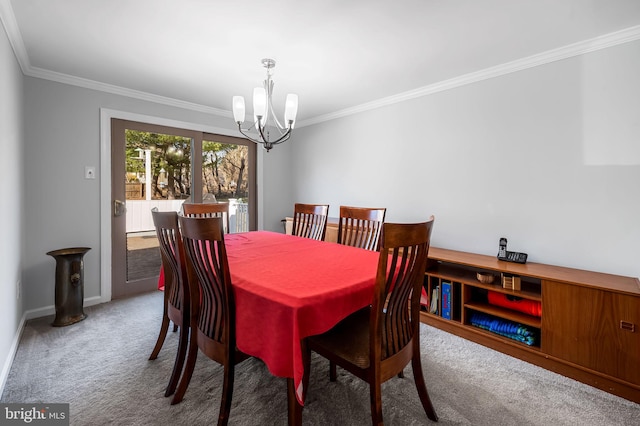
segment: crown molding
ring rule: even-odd
[[[26,75],[33,77],[54,81],[66,84],[95,90],[161,104],[180,108],[230,118],[234,117],[230,111],[172,98],[132,89],[119,86],[73,76],[68,74],[60,73],[36,67],[31,67]]]
[[[424,96],[504,75],[573,57],[640,39],[640,25],[626,29],[537,54],[475,72],[470,73],[401,93],[327,114],[301,121],[295,125],[301,127],[328,121]]]
[[[363,104],[297,122],[297,128],[320,123],[425,96],[511,73],[622,44],[640,39],[640,25],[530,56],[475,72],[470,73]],[[232,117],[232,111],[212,107],[100,82],[31,66],[26,49],[9,0],[0,0],[0,19],[7,33],[9,40],[23,73],[28,76],[44,79],[147,101],[228,118]]]
[[[23,74],[26,74],[30,67],[30,63],[22,37],[11,5],[10,0],[0,0],[0,21],[4,27],[5,31]]]

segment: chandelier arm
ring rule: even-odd
[[[264,142],[257,139],[255,139],[244,131],[242,130],[241,125],[242,124],[238,123],[238,129],[241,134],[251,141],[255,143],[264,143]]]
[[[268,139],[264,138],[264,134],[262,132],[262,128],[258,127],[260,134],[264,139],[256,139],[251,136],[244,131],[241,127],[241,123],[238,123],[238,129],[241,134],[251,141],[258,144],[262,144],[266,146],[270,146],[275,145],[282,143],[286,141],[290,138],[291,134],[291,129],[289,129],[277,139],[273,141],[269,141]],[[270,148],[266,149],[269,150]]]
[[[265,128],[271,119],[274,122],[280,134],[284,134],[285,128],[278,119],[272,104],[272,99],[274,84],[270,73],[268,73],[266,78],[263,82],[263,86],[265,91],[266,97],[266,109],[263,121]],[[266,140],[266,138],[262,137]]]
[[[265,85],[269,84],[269,88],[267,94],[267,109],[268,113],[273,119],[275,123],[281,134],[283,134],[282,132],[287,130],[285,126],[282,125],[278,119],[272,104],[272,96],[274,84],[273,80],[269,76],[268,84],[265,80]]]
[[[288,131],[279,138],[276,140],[270,143],[274,145],[282,143],[286,141],[290,138],[291,134],[291,130],[289,129]]]
[[[262,140],[268,143],[270,142],[267,136],[265,136],[264,130],[264,126],[260,124],[260,119],[258,120],[257,129]],[[265,118],[265,126],[267,122],[266,119],[268,118],[268,114]]]
[[[289,129],[277,139],[272,141],[268,139],[265,135],[261,126],[259,126],[259,131],[263,141],[257,143],[259,143],[274,145],[279,144],[285,141],[290,137],[291,133],[291,129]]]

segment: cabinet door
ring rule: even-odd
[[[628,295],[550,281],[542,281],[542,333],[541,350],[545,353],[635,384],[640,384],[640,298]]]

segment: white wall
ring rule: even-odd
[[[5,32],[4,26],[0,25],[0,164],[2,188],[0,195],[2,202],[0,210],[0,223],[2,223],[2,242],[0,246],[0,316],[0,387],[0,394],[7,377],[21,328],[20,324],[23,313],[23,296],[18,294],[16,283],[21,280],[21,256],[23,249],[21,234],[23,223],[23,151],[22,146],[24,137],[23,130],[23,76]]]
[[[436,215],[432,246],[496,255],[499,237],[508,237],[510,250],[527,252],[531,261],[640,277],[640,68],[640,42],[636,41],[472,84],[297,130],[293,152],[294,200],[331,204],[330,216],[337,216],[339,205],[387,206],[387,221],[418,221]]]

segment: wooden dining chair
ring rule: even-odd
[[[295,203],[294,208],[294,213],[292,231],[292,235],[318,240],[322,241],[325,237],[327,225],[327,221],[329,205]]]
[[[198,351],[222,365],[224,370],[224,376],[218,421],[217,425],[226,425],[229,418],[233,389],[235,365],[249,357],[236,349],[235,304],[224,239],[222,218],[201,218],[180,216],[179,220],[187,262],[187,272],[191,295],[190,342],[185,369],[172,402],[174,405],[182,400],[192,376],[196,362]]]
[[[224,233],[229,233],[229,203],[183,203],[182,208],[184,216],[193,217],[220,217],[224,219]]]
[[[415,224],[399,224],[387,223],[383,225],[381,250],[378,265],[373,300],[371,305],[347,317],[326,333],[308,337],[305,342],[305,370],[302,388],[307,389],[310,364],[310,352],[314,351],[363,380],[369,383],[372,425],[382,425],[381,384],[399,373],[411,361],[416,388],[423,408],[428,418],[437,422],[437,416],[428,394],[422,371],[420,353],[420,298],[434,218],[432,217],[426,222]],[[336,372],[331,370],[330,381],[336,381]]]
[[[160,212],[155,209],[151,212],[159,244],[165,283],[164,292],[164,304],[162,321],[159,335],[155,346],[150,356],[150,360],[156,359],[165,341],[170,321],[180,330],[178,348],[171,376],[164,396],[169,396],[174,393],[183,368],[188,344],[190,311],[189,289],[186,280],[185,256],[178,221],[178,214],[174,211]]]
[[[377,251],[379,247],[380,234],[386,211],[386,208],[368,208],[360,207],[340,206],[337,243],[369,250]]]

